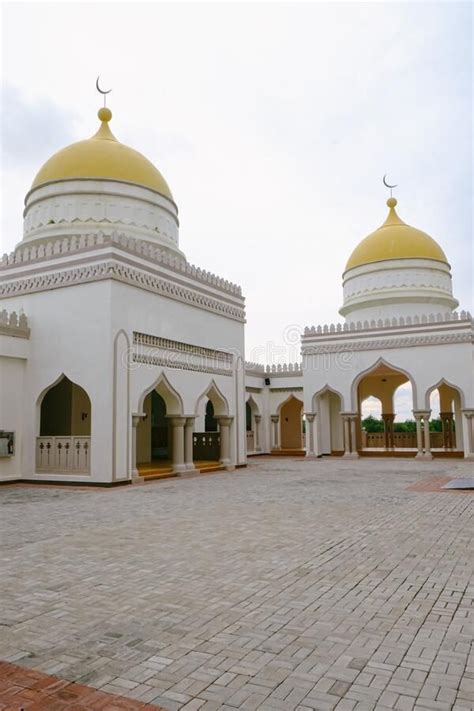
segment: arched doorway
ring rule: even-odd
[[[228,402],[213,380],[206,390],[198,399],[196,406],[196,413],[193,437],[193,462],[199,462],[199,468],[206,467],[206,462],[218,462],[226,466],[230,466],[230,428],[232,419],[229,415]]]
[[[186,419],[183,415],[183,407],[180,395],[171,385],[163,373],[156,382],[154,386],[143,394],[139,403],[139,414],[134,417],[134,443],[133,448],[135,460],[135,464],[133,476],[154,478],[174,472],[180,472],[186,470],[184,440]]]
[[[324,455],[341,455],[344,453],[343,430],[343,424],[341,415],[342,407],[342,399],[339,393],[328,387],[315,395],[313,399],[313,410],[316,414],[317,440],[317,454]]]
[[[247,454],[254,454],[261,451],[260,440],[260,426],[261,418],[258,407],[251,394],[246,402],[246,448]]]
[[[36,446],[36,469],[40,471],[90,473],[91,435],[91,404],[89,396],[83,388],[63,375],[43,393],[39,400],[39,433]]]
[[[427,407],[430,411],[430,438],[431,450],[433,454],[442,454],[463,455],[463,431],[462,408],[462,399],[460,390],[446,381],[441,382],[427,391]]]
[[[137,464],[142,465],[140,469],[145,470],[144,464],[152,467],[156,464],[171,460],[171,453],[169,431],[170,426],[167,417],[166,401],[155,389],[145,397],[143,405],[144,416],[137,426]]]
[[[359,377],[355,384],[357,405],[360,418],[360,426],[357,430],[357,448],[360,454],[394,453],[398,450],[405,450],[408,454],[410,449],[416,454],[417,442],[416,425],[413,415],[413,387],[409,376],[404,372],[386,362],[381,360]],[[366,414],[369,407],[372,407],[373,412]]]
[[[279,411],[280,421],[280,447],[284,450],[302,450],[303,446],[303,402],[292,395],[286,402],[282,404]]]

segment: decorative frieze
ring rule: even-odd
[[[111,279],[123,282],[194,306],[220,314],[228,318],[240,321],[245,321],[245,313],[243,308],[211,297],[176,283],[140,270],[110,260],[72,269],[65,269],[41,275],[15,279],[9,282],[0,283],[0,296],[6,297],[65,287],[83,283]]]
[[[233,355],[230,353],[176,341],[134,331],[133,340],[132,363],[154,366],[160,366],[176,369],[210,373],[227,376],[233,376]]]
[[[360,342],[354,341],[346,341],[339,343],[335,341],[324,345],[307,345],[302,347],[302,354],[305,356],[332,353],[394,349],[412,347],[454,344],[459,343],[469,343],[473,341],[473,337],[472,333],[466,332],[455,332],[457,333],[395,337],[388,339],[381,339],[368,340]]]

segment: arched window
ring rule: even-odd
[[[59,382],[48,390],[41,401],[40,426],[40,436],[47,436],[66,437],[70,436],[89,437],[91,432],[91,405],[89,397],[84,389],[72,382],[64,375]]]
[[[246,431],[248,432],[252,431],[252,409],[248,401],[246,404]]]
[[[206,404],[205,419],[205,432],[214,432],[218,430],[217,421],[214,415],[214,406],[210,399]]]

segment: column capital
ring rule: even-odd
[[[462,409],[461,411],[467,419],[470,419],[474,417],[474,409],[468,408],[466,409]]]
[[[431,410],[430,409],[428,410],[412,410],[415,419],[422,418],[429,418],[431,414]]]
[[[262,416],[260,415],[254,415],[254,418],[256,423],[260,423],[262,418]]]
[[[279,415],[271,415],[271,421],[274,423],[278,423],[279,421]]]
[[[138,413],[134,412],[133,414],[132,412],[132,425],[133,427],[137,427],[140,421],[145,418],[145,414],[144,412]]]
[[[317,415],[317,413],[311,412],[307,413],[304,413],[306,418],[309,422],[313,422],[314,420]]]
[[[359,417],[359,413],[358,412],[350,411],[344,411],[340,412],[340,414],[343,419],[345,419],[350,420]]]
[[[382,419],[389,421],[393,421],[395,417],[395,414],[393,413],[382,413],[381,415]]]
[[[234,418],[233,416],[220,416],[222,417],[217,417],[215,418],[221,427],[222,426],[230,426]]]
[[[166,415],[167,418],[174,427],[184,426],[186,422],[186,416],[184,416],[178,415],[180,416],[172,415]]]
[[[185,415],[185,426],[188,427],[195,424],[194,423],[194,422],[197,416],[198,415]]]

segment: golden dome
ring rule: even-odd
[[[84,178],[117,180],[135,184],[149,188],[173,200],[172,194],[168,185],[162,175],[148,159],[137,151],[117,141],[110,129],[108,123],[112,117],[111,111],[104,107],[99,110],[98,114],[101,124],[96,134],[91,138],[74,143],[55,153],[41,168],[33,181],[32,188],[51,182]]]
[[[352,253],[345,267],[345,271],[359,266],[384,260],[407,259],[429,259],[448,263],[445,253],[433,238],[421,231],[404,223],[399,217],[395,209],[398,201],[394,198],[389,198],[386,203],[390,209],[387,218],[382,226],[362,240]]]

